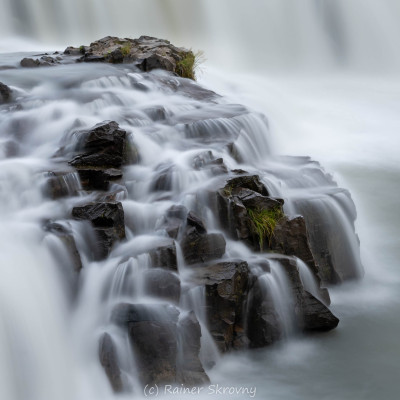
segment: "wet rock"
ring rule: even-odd
[[[247,310],[247,323],[246,330],[249,341],[249,346],[255,348],[263,347],[271,344],[279,340],[283,337],[283,333],[282,324],[277,313],[276,313],[274,304],[270,294],[263,291],[258,277],[256,280],[249,294]]]
[[[50,221],[47,221],[44,226],[44,230],[55,235],[62,241],[70,256],[71,266],[73,271],[78,272],[82,269],[82,263],[80,255],[78,251],[74,237],[72,231],[62,224]]]
[[[107,191],[111,182],[116,181],[122,178],[123,174],[120,169],[113,168],[109,168],[105,169],[97,167],[89,167],[83,168],[77,168],[82,186],[85,190],[100,190]]]
[[[147,270],[144,274],[144,285],[145,293],[148,295],[172,302],[177,304],[179,303],[181,287],[179,278],[174,274],[168,271],[161,269],[155,269]]]
[[[175,307],[162,305],[124,304],[120,304],[113,309],[112,320],[126,329],[132,346],[134,350],[135,358],[138,368],[139,380],[144,385],[176,382],[177,370],[177,324],[179,312]]]
[[[115,346],[111,337],[108,333],[104,333],[100,338],[99,343],[99,359],[101,364],[114,391],[114,392],[118,393],[123,391],[123,383],[121,377],[121,372],[120,368],[118,364],[118,359],[116,351]]]
[[[180,76],[193,78],[192,71],[192,67],[195,57],[191,51],[173,46],[169,41],[147,36],[142,36],[138,39],[120,38],[107,36],[90,44],[90,46],[84,48],[85,53],[79,61],[88,62],[130,63],[135,63],[140,69],[146,72],[156,69],[161,69],[175,73]],[[77,51],[67,48],[69,54]]]
[[[309,244],[306,225],[303,217],[300,216],[292,219],[283,218],[276,226],[270,241],[269,248],[274,251],[285,255],[298,257],[308,265],[319,283],[321,282],[319,273],[319,269],[315,262],[314,257]]]
[[[0,83],[0,104],[9,102],[11,99],[12,92],[10,88],[6,85],[1,82]]]
[[[101,123],[88,130],[80,131],[75,134],[78,139],[76,151],[83,151],[83,153],[78,155],[68,163],[73,166],[79,169],[87,167],[98,167],[106,169],[111,168],[120,168],[123,164],[125,152],[126,131],[120,129],[118,124],[113,121]]]
[[[47,176],[48,176],[44,189],[44,194],[54,200],[65,197],[78,195],[80,188],[80,183],[76,173],[72,172],[48,172]]]
[[[204,234],[199,233],[195,227],[192,227],[186,231],[183,238],[180,243],[184,259],[187,264],[203,263],[211,260],[220,258],[225,254],[226,242],[223,235],[218,233]]]
[[[177,271],[177,258],[175,242],[171,241],[170,244],[165,245],[149,251],[150,258],[153,267],[165,268],[170,270]]]
[[[97,244],[96,254],[94,255],[95,259],[103,259],[109,254],[115,242],[125,238],[124,212],[120,202],[110,202],[106,203],[91,203],[81,206],[74,207],[72,211],[72,215],[75,219],[82,220],[86,220],[90,221],[96,232],[98,241]]]
[[[333,329],[339,324],[339,319],[331,313],[329,309],[319,300],[310,293],[304,289],[296,262],[290,259],[280,259],[279,261],[286,273],[291,284],[291,288],[293,293],[294,309],[296,316],[298,329],[306,331],[324,331]],[[324,291],[317,294],[320,296],[324,296]]]
[[[207,151],[199,154],[193,160],[193,168],[199,170],[206,169],[210,170],[215,175],[219,175],[228,173],[228,169],[224,163],[223,159],[221,158],[216,159],[211,151]]]
[[[64,54],[68,55],[72,55],[76,56],[85,54],[85,53],[88,49],[88,47],[84,46],[82,46],[78,48],[72,47],[74,46],[69,46],[64,50]]]
[[[188,211],[184,206],[178,205],[174,205],[168,209],[164,216],[162,221],[158,227],[158,229],[163,229],[167,233],[170,238],[177,239],[180,231],[184,224]]]
[[[46,67],[53,66],[60,64],[60,60],[57,58],[52,57],[47,55],[45,55],[39,58],[40,59],[26,58],[22,59],[20,63],[21,67],[28,68]]]
[[[248,342],[245,332],[244,320],[245,316],[244,313],[246,300],[250,285],[250,273],[247,263],[243,261],[230,261],[228,262],[222,262],[204,267],[196,271],[196,281],[205,285],[206,295],[206,310],[210,332],[214,339],[220,351],[225,352],[232,348],[241,348],[247,346]]]
[[[337,327],[339,320],[336,316],[331,313],[329,309],[311,294],[306,291],[303,295],[302,312],[301,316],[303,323],[303,330],[308,331],[326,331],[331,330]]]
[[[203,220],[198,217],[191,211],[190,211],[187,216],[187,225],[196,229],[196,231],[200,234],[206,233],[207,231],[205,226]]]
[[[170,163],[164,163],[157,166],[156,171],[156,177],[154,181],[151,185],[151,190],[156,192],[171,191],[172,189],[173,179],[174,165]]]
[[[195,314],[192,310],[180,320],[179,325],[180,354],[178,358],[178,381],[189,387],[201,385],[209,383],[209,379],[203,368],[203,367],[199,359],[199,355],[201,344],[200,340],[201,338],[201,329]]]

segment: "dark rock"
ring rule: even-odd
[[[164,229],[170,238],[177,239],[180,231],[184,224],[184,221],[187,215],[187,209],[183,206],[178,205],[170,207],[167,211],[166,214],[163,218],[163,220],[158,229]]]
[[[76,56],[84,54],[88,48],[89,47],[84,46],[78,47],[80,48],[77,48],[70,46],[65,49],[64,54],[68,55],[72,55]]]
[[[120,169],[113,168],[109,168],[105,169],[98,167],[80,167],[82,168],[77,168],[82,186],[85,190],[108,190],[110,182],[118,180],[122,178],[123,174]]]
[[[97,246],[97,254],[94,255],[96,259],[101,259],[107,256],[115,242],[125,238],[124,212],[120,202],[110,202],[106,203],[91,203],[81,206],[74,207],[72,211],[72,215],[75,219],[82,220],[87,220],[91,222],[96,232],[98,241]]]
[[[78,139],[77,147],[77,151],[84,151],[84,153],[77,155],[74,159],[70,161],[71,165],[77,168],[88,167],[101,167],[105,169],[110,168],[120,168],[124,160],[126,135],[126,131],[119,129],[119,125],[113,121],[101,123],[88,130],[80,131],[75,133]]]
[[[22,59],[20,63],[21,67],[28,68],[44,67],[53,66],[61,63],[60,62],[57,58],[54,58],[50,56],[44,55],[38,59],[26,58]]]
[[[276,313],[274,304],[270,294],[265,292],[265,287],[264,289],[258,277],[256,280],[249,294],[247,310],[247,323],[246,330],[250,347],[257,348],[269,345],[279,340],[283,337],[283,331],[282,324],[277,313]]]
[[[116,351],[115,346],[111,337],[108,333],[104,333],[100,338],[99,343],[99,359],[101,364],[114,391],[114,392],[118,393],[123,391],[123,383],[121,377],[121,372],[120,368],[118,364],[118,359]]]
[[[199,359],[199,354],[201,345],[200,341],[201,337],[201,329],[195,314],[192,310],[180,320],[179,325],[180,354],[178,356],[178,381],[183,383],[186,386],[196,386],[209,383],[209,379],[203,368],[203,367]]]
[[[6,85],[1,82],[0,83],[0,104],[9,102],[11,99],[12,92],[10,88]]]
[[[311,294],[305,290],[303,297],[302,310],[303,330],[308,331],[327,331],[336,328],[339,322],[339,319],[329,311],[329,309]]]
[[[157,166],[156,171],[156,177],[151,186],[151,190],[156,192],[161,191],[168,191],[172,190],[172,183],[174,169],[174,165],[170,163],[165,163]]]
[[[201,233],[206,233],[207,231],[205,227],[204,222],[191,211],[190,211],[187,216],[187,225],[195,228],[198,233],[203,234]]]
[[[179,312],[175,307],[162,305],[121,304],[114,308],[112,319],[115,322],[126,327],[129,338],[134,351],[136,363],[138,367],[139,379],[143,385],[152,384],[170,383],[176,381],[177,371],[177,324]]]
[[[148,295],[172,302],[178,304],[180,297],[180,290],[181,290],[179,278],[174,274],[168,271],[161,269],[151,269],[144,272],[144,285],[145,293]]]
[[[48,172],[48,177],[44,189],[44,194],[53,199],[53,200],[65,197],[78,195],[78,191],[80,190],[80,184],[78,176],[73,172]]]
[[[304,218],[300,216],[292,219],[282,218],[276,226],[272,237],[269,244],[269,249],[282,254],[298,257],[308,265],[319,283],[321,282],[318,267],[315,262],[308,239],[307,231]]]
[[[260,194],[264,196],[269,196],[268,190],[266,188],[261,182],[258,175],[245,175],[243,176],[236,177],[228,180],[226,185],[224,189],[228,191],[233,191],[231,190],[243,188],[251,190]]]
[[[212,335],[219,349],[224,352],[232,348],[241,348],[247,346],[248,342],[245,332],[244,320],[245,318],[244,312],[246,305],[246,300],[249,289],[250,283],[249,269],[247,263],[243,261],[230,261],[215,264],[196,270],[196,278],[198,282],[205,285],[206,295],[206,312],[211,335]]]
[[[339,324],[339,319],[333,315],[325,305],[311,294],[304,289],[300,276],[296,261],[291,259],[280,259],[279,261],[286,273],[290,282],[293,295],[294,305],[294,309],[297,319],[297,323],[298,329],[306,331],[324,331],[333,329]],[[324,292],[317,294],[320,296],[324,296]]]
[[[184,259],[187,264],[192,264],[201,263],[222,257],[225,252],[226,243],[222,234],[212,233],[214,234],[200,234],[194,226],[186,231],[182,240],[180,243]]]
[[[171,243],[157,248],[149,251],[149,253],[153,267],[157,268],[157,267],[169,269],[177,272],[177,261],[176,248],[175,244],[172,240]]]

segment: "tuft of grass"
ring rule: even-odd
[[[262,251],[264,247],[264,239],[266,236],[270,244],[276,225],[284,216],[281,207],[276,207],[272,209],[247,209],[248,214],[250,218],[254,228],[259,236],[259,240],[260,250]]]
[[[188,78],[193,80],[197,80],[196,79],[195,73],[199,66],[204,60],[204,53],[201,51],[194,53],[190,50],[191,51],[181,53],[180,56],[182,57],[181,60],[176,63],[176,73],[180,76],[184,78]]]
[[[85,54],[85,46],[83,45],[82,44],[79,48],[80,53]]]
[[[125,57],[129,55],[131,50],[131,45],[132,47],[131,43],[127,42],[129,43],[127,43],[123,46],[120,49],[121,52],[124,57]]]

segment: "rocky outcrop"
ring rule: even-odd
[[[6,85],[1,82],[0,83],[0,104],[9,102],[11,99],[12,92],[10,88]]]
[[[104,202],[102,203],[91,203],[80,206],[74,207],[72,211],[72,217],[78,220],[85,220],[90,221],[96,233],[98,242],[95,250],[94,259],[103,259],[109,254],[114,243],[125,238],[124,212],[120,202]]]
[[[105,62],[117,64],[120,63],[133,63],[138,66],[141,70],[146,72],[155,69],[161,69],[175,73],[180,76],[194,79],[193,69],[195,61],[195,56],[192,51],[176,47],[167,40],[163,40],[148,36],[142,36],[138,39],[122,38],[107,36],[92,43],[88,46],[82,46],[79,48],[68,47],[63,53],[70,55],[83,54],[79,61],[86,62]]]
[[[153,267],[157,267],[169,269],[177,272],[177,260],[176,247],[174,242],[170,240],[169,244],[163,245],[149,251],[151,262]]]
[[[145,271],[144,276],[144,290],[146,294],[151,296],[177,304],[179,303],[180,297],[181,288],[180,284],[180,280],[177,275],[169,271],[160,268],[156,268]]]
[[[118,359],[116,351],[115,345],[111,337],[108,333],[104,333],[100,338],[99,343],[99,359],[102,366],[106,374],[112,388],[113,388],[114,392],[118,393],[123,391],[123,384],[121,376],[121,371],[118,363]]]

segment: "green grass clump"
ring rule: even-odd
[[[131,50],[131,43],[127,42],[129,43],[127,43],[123,46],[122,46],[120,50],[123,56],[125,57],[129,55]]]
[[[176,67],[176,73],[180,76],[184,78],[188,78],[194,80],[196,79],[195,72],[198,67],[203,61],[203,52],[200,51],[196,53],[191,52],[193,51],[189,51],[181,54],[181,60],[177,62]]]
[[[270,244],[276,225],[284,216],[282,209],[280,207],[276,207],[272,209],[259,209],[255,210],[251,209],[247,209],[248,214],[257,233],[259,237],[260,250],[263,250],[264,246],[264,238],[267,237]]]

